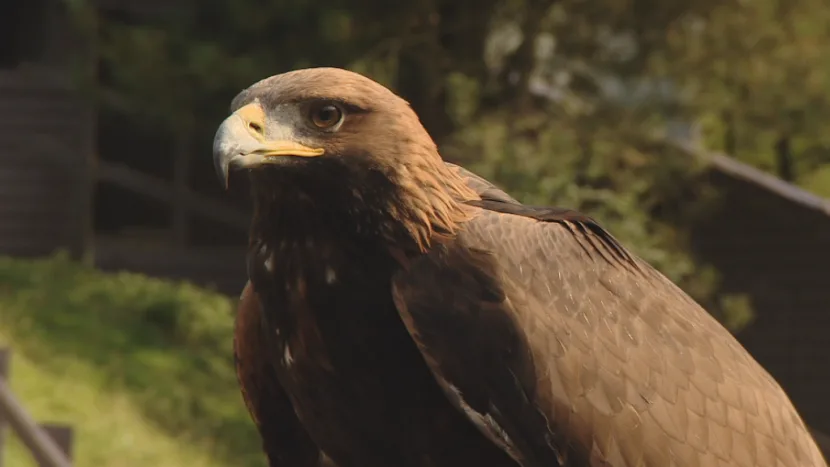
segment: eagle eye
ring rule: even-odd
[[[314,126],[320,129],[330,129],[336,126],[342,121],[344,113],[338,105],[330,102],[323,102],[311,106],[310,111],[310,119]]]

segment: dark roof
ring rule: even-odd
[[[820,448],[826,456],[830,457],[830,435],[825,434],[816,430],[812,429],[810,431]]]
[[[830,216],[830,200],[821,197],[752,166],[739,161],[723,153],[703,150],[690,143],[675,138],[669,144],[708,163],[713,169],[735,178],[748,182],[800,206],[823,213]]]
[[[822,198],[799,187],[780,179],[761,170],[743,163],[723,154],[717,153],[712,153],[708,155],[710,162],[714,168],[729,175],[748,181],[795,203],[814,210],[830,215],[830,200]]]

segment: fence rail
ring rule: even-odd
[[[65,425],[49,423],[38,424],[25,409],[11,391],[7,383],[9,376],[11,351],[6,348],[0,348],[0,467],[3,467],[7,426],[16,434],[32,455],[38,465],[44,467],[71,467],[73,432],[71,427]]]

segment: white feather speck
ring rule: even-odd
[[[328,267],[326,268],[326,272],[325,279],[327,284],[333,284],[336,280],[337,279],[336,274],[333,268],[332,267]]]
[[[290,367],[293,363],[294,360],[292,354],[291,356],[290,346],[286,343],[284,347],[284,362],[287,367]]]
[[[460,390],[455,386],[444,381],[443,385],[449,394],[451,400],[458,404],[470,421],[488,438],[503,449],[518,462],[521,460],[519,455],[512,441],[507,434],[489,413],[482,414],[476,411],[466,403]]]

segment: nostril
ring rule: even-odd
[[[260,133],[262,133],[262,126],[254,122],[249,122],[248,124],[249,128],[255,132]]]

